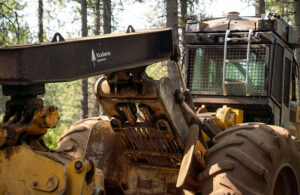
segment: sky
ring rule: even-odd
[[[154,20],[163,17],[161,13],[155,13],[153,10],[157,4],[157,0],[145,0],[145,3],[134,3],[128,4],[124,2],[123,6],[117,5],[117,11],[115,11],[115,19],[117,22],[117,28],[116,32],[123,31],[127,28],[128,25],[132,25],[136,29],[141,29],[150,28],[151,26],[149,23],[149,16],[153,17]],[[54,18],[45,18],[44,23],[46,29],[48,39],[56,32],[60,32],[65,38],[75,38],[80,36],[80,31],[81,27],[80,20],[79,16],[74,14],[73,10],[77,7],[76,3],[67,3],[66,7],[62,9],[57,9],[56,13],[49,13]],[[255,12],[254,6],[244,1],[238,0],[215,0],[211,2],[211,0],[202,0],[203,4],[195,7],[194,13],[199,15],[200,11],[204,9],[207,15],[214,17],[220,17],[231,11],[236,11],[240,12],[241,16],[254,16]],[[37,17],[37,12],[38,0],[23,0],[23,2],[27,2],[27,7],[23,12],[25,21],[29,23],[31,29],[34,34],[37,35],[38,26]],[[55,18],[59,19],[62,21],[59,25],[57,20]],[[92,18],[88,19],[92,22]],[[45,8],[48,5],[45,3]],[[77,20],[73,21],[75,17]]]
[[[241,16],[254,16],[255,14],[255,10],[254,6],[244,2],[241,2],[241,0],[215,0],[211,3],[210,4],[210,0],[202,0],[207,3],[204,4],[207,15],[210,15],[214,17],[220,17],[224,16],[224,13],[227,13],[231,11],[236,11],[240,12]],[[136,3],[132,5],[128,5],[124,7],[124,12],[123,12],[121,17],[120,18],[120,22],[122,25],[122,27],[125,27],[129,25],[129,24],[133,25],[136,29],[141,29],[147,26],[145,18],[144,15],[151,12],[155,4],[156,0],[147,0],[147,1],[146,5],[141,3]],[[201,5],[197,7],[201,7],[204,5]]]

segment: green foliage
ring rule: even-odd
[[[167,65],[167,61],[162,62],[156,63],[151,65],[146,68],[146,72],[148,76],[155,80],[158,80],[163,77],[167,77],[168,76]]]
[[[5,102],[7,101],[7,97],[3,96],[2,91],[2,87],[0,84],[0,115],[4,114],[5,110]],[[0,121],[2,121],[2,117],[1,116]]]
[[[46,84],[46,93],[44,96],[44,105],[53,105],[57,107],[59,111],[60,115],[60,119],[55,129],[49,129],[47,134],[44,137],[46,143],[48,147],[52,149],[56,149],[57,145],[56,141],[63,133],[65,131],[74,123],[79,120],[80,106],[80,82],[78,79],[77,81],[62,83],[56,83]]]
[[[22,22],[23,17],[24,16],[20,15],[20,10],[25,9],[23,8],[27,5],[26,4],[22,4],[15,0],[0,0],[0,46],[13,44],[26,43],[30,40],[32,39],[30,33],[28,24]]]
[[[154,10],[150,13],[145,14],[146,20],[145,28],[159,28],[166,27],[166,12],[165,3],[162,3],[158,1],[157,2],[154,6],[151,6],[151,9]]]
[[[14,0],[0,0],[0,46],[3,46],[17,44],[24,44],[28,43],[32,41],[32,35],[29,30],[29,25],[25,22],[23,21],[23,17],[20,13],[20,11],[24,9],[26,5],[26,3],[22,4],[18,1]],[[2,88],[0,85],[0,112],[1,120],[2,122],[2,118],[5,111],[5,103],[8,99],[8,97],[3,96],[2,92]]]
[[[294,24],[294,0],[280,0],[282,1],[274,0],[267,0],[266,3],[266,12],[270,11],[281,15],[284,19],[292,25]]]

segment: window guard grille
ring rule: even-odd
[[[188,86],[192,92],[199,92],[200,94],[217,95],[223,95],[222,81],[224,52],[222,48],[214,48],[210,47],[206,48],[189,48],[188,57],[188,69],[187,82]],[[265,85],[266,65],[266,53],[267,47],[255,47],[250,49],[249,76],[249,94],[252,96],[266,96],[267,93]],[[234,82],[241,82],[245,80],[246,72],[246,62],[233,62],[231,63],[227,63],[225,76],[226,80]],[[233,48],[228,48],[227,59],[237,60],[238,59],[245,59],[247,54],[247,48]],[[244,85],[226,85],[227,95],[246,95],[246,89]]]

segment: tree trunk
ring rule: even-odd
[[[96,35],[100,35],[100,0],[95,0],[94,5],[95,3],[94,8],[94,16],[95,14],[94,21],[94,34]]]
[[[185,26],[186,28],[187,11],[187,0],[180,0],[181,8],[181,19],[182,25],[181,23],[182,31],[182,36],[183,46],[185,46],[185,35],[186,31]]]
[[[104,19],[103,24],[104,24],[103,26],[104,34],[112,33],[111,32],[112,25],[111,27],[112,19],[112,15],[111,4],[111,0],[103,0],[103,21]]]
[[[295,28],[298,38],[298,44],[300,41],[300,0],[295,0],[294,5],[294,9],[295,13],[294,16],[295,24]],[[296,56],[298,63],[300,60],[300,49],[297,49],[296,52]]]
[[[88,116],[88,79],[86,78],[84,79],[82,79],[81,86],[81,119],[87,118]],[[87,22],[87,4],[86,0],[81,0],[81,13],[82,33],[82,37],[86,37],[88,35]]]
[[[6,102],[8,99],[8,97],[7,96],[3,96],[2,90],[2,86],[0,84],[0,116],[5,113],[6,107],[5,108]],[[0,122],[2,122],[2,118],[0,118]]]
[[[96,35],[100,35],[100,0],[95,0],[94,5],[94,34]],[[96,97],[94,95],[94,100],[92,112],[92,116],[97,117],[95,116],[99,116],[100,112],[100,106],[98,101]],[[100,77],[101,76],[96,76],[94,78],[93,76],[94,85],[96,82]]]
[[[82,27],[81,29],[82,33],[82,37],[86,37],[88,35],[87,22],[87,4],[86,0],[81,0],[81,21]]]
[[[38,27],[39,25],[38,36],[39,42],[43,42],[43,0],[38,0]]]
[[[183,51],[182,51],[184,59],[186,56],[187,51],[186,46],[186,29],[187,13],[187,9],[188,5],[187,4],[187,0],[180,0],[181,8],[181,22],[182,36],[181,34],[182,40],[182,47]],[[183,66],[183,70],[185,70],[185,68],[186,64],[183,62],[184,63]],[[184,77],[186,77],[185,71],[183,71]]]
[[[172,27],[173,31],[174,38],[174,42],[177,48],[175,49],[178,49],[178,13],[177,8],[178,10],[178,5],[177,0],[166,0],[167,21],[167,27]],[[177,69],[176,70],[176,65],[174,61],[169,60],[167,64],[168,68],[168,76],[171,80],[173,84],[174,88],[178,89],[181,87],[180,84],[180,80]]]
[[[295,14],[294,13],[295,26],[296,34],[298,38],[298,43],[300,43],[300,0],[295,0],[294,4],[294,8]],[[300,48],[297,48],[296,51],[296,59],[299,65],[300,61]],[[300,79],[298,79],[298,94],[300,94]],[[298,98],[300,98],[299,96]],[[299,100],[298,101],[299,103]]]
[[[265,14],[265,0],[255,0],[255,15],[259,17],[263,14]]]
[[[104,34],[108,34],[112,32],[112,15],[111,0],[103,0],[103,30]],[[103,110],[102,109],[100,114],[104,115],[105,114]],[[100,76],[101,78],[101,75]]]

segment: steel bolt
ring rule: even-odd
[[[83,165],[81,161],[77,161],[76,163],[75,161],[75,169],[79,171],[79,169],[80,171]]]
[[[47,182],[47,186],[50,187],[54,186],[55,182],[54,181],[55,178],[53,176],[49,178]]]
[[[33,183],[33,187],[34,185],[36,187],[38,184],[37,180],[36,182],[35,180]]]

